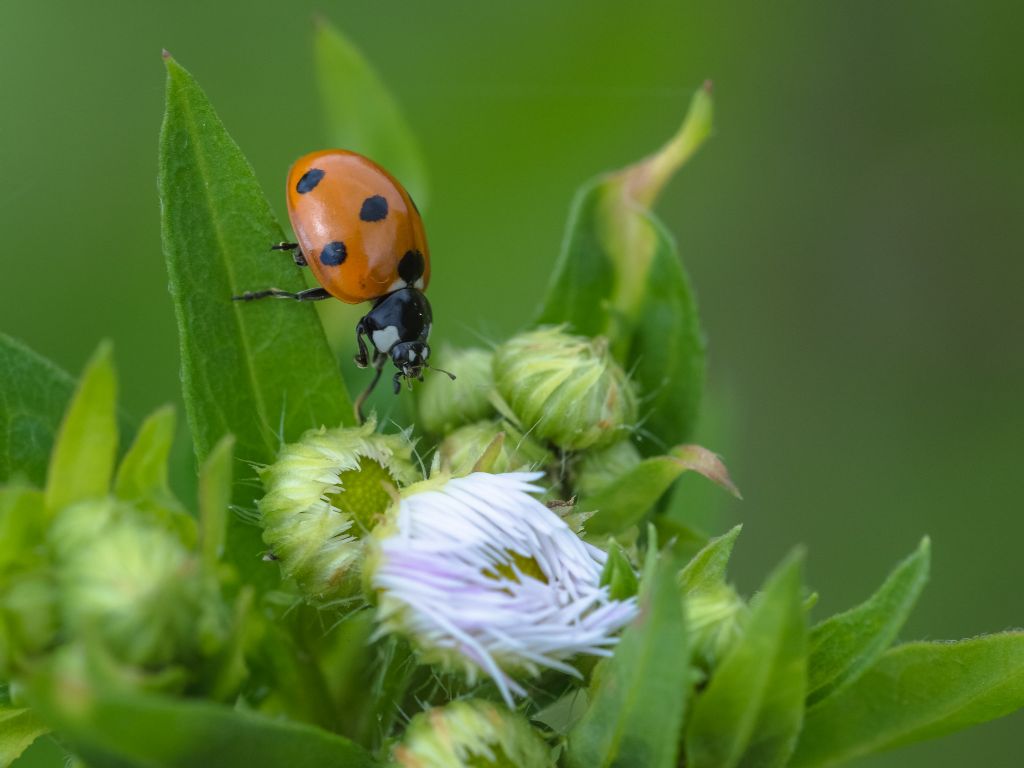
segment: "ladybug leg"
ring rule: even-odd
[[[357,424],[361,425],[364,421],[362,410],[363,405],[376,386],[381,377],[383,368],[388,359],[387,355],[379,352],[375,352],[373,363],[375,371],[373,379],[363,392],[359,395],[354,404],[354,410]]]
[[[307,266],[308,264],[304,256],[299,248],[299,244],[291,242],[281,242],[271,246],[271,250],[288,251],[293,251],[292,256],[294,261],[297,266]]]
[[[302,301],[316,301],[330,298],[331,294],[321,287],[307,289],[295,293],[273,288],[252,292],[248,292],[241,295],[232,297],[232,301],[250,301],[267,297],[286,298]]]
[[[366,326],[365,317],[357,323],[356,332],[356,337],[358,352],[354,359],[356,365],[360,368],[366,368],[369,362],[367,348],[363,338],[364,335],[369,338],[369,330]],[[379,353],[375,353],[374,363],[376,363],[376,355]]]
[[[393,390],[396,395],[400,393],[402,384],[401,380],[404,375],[403,371],[397,371],[393,377]]]

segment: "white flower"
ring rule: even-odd
[[[526,692],[510,675],[516,671],[536,676],[544,667],[579,676],[566,660],[577,654],[609,655],[618,631],[636,615],[636,600],[613,601],[600,580],[606,553],[584,542],[555,514],[529,494],[543,490],[531,484],[541,473],[478,474],[411,487],[399,505],[394,525],[377,531],[379,545],[370,583],[379,594],[379,618],[382,632],[402,632],[411,638],[426,661],[463,669],[472,682],[480,671],[494,679],[507,703]]]

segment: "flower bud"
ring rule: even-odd
[[[226,633],[226,622],[215,581],[201,569],[198,560],[173,533],[136,508],[109,497],[81,502],[64,509],[55,518],[49,537],[56,567],[59,607],[65,630],[72,636],[100,637],[115,658],[125,663],[140,666],[164,665],[214,651]]]
[[[454,476],[470,474],[499,433],[504,436],[497,454],[487,471],[501,473],[540,468],[553,460],[552,454],[506,422],[481,421],[458,428],[446,437],[439,447],[442,467],[447,467]]]
[[[636,398],[623,370],[611,357],[605,339],[573,336],[554,326],[517,335],[496,350],[493,369],[497,390],[529,435],[551,441],[565,450],[579,450],[613,443],[632,427],[636,418]]]
[[[573,473],[573,488],[577,494],[585,498],[596,493],[628,472],[641,461],[640,453],[628,439],[623,439],[605,448],[589,451],[580,456]]]
[[[438,364],[443,368],[452,372],[456,377],[453,382],[444,376],[428,376],[419,389],[417,421],[424,430],[437,435],[444,434],[461,425],[486,418],[494,412],[490,399],[493,388],[492,367],[492,352],[481,349],[444,349],[438,357]]]
[[[697,590],[687,595],[685,601],[688,628],[691,633],[691,641],[696,652],[696,657],[708,668],[713,667],[729,650],[742,633],[748,612],[747,605],[730,585],[722,583],[709,588]]]
[[[549,748],[523,716],[482,700],[456,701],[419,714],[410,721],[401,743],[394,749],[394,760],[404,768],[554,768],[555,763]]]
[[[292,578],[307,596],[318,600],[349,596],[360,589],[359,570],[364,550],[363,539],[391,503],[388,487],[399,487],[419,479],[421,474],[411,461],[412,446],[405,434],[384,435],[375,433],[375,420],[371,418],[362,427],[310,430],[295,443],[283,447],[276,462],[260,472],[266,492],[258,506],[264,531],[263,538],[280,564],[284,578]]]

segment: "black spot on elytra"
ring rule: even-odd
[[[406,252],[399,262],[398,271],[400,278],[408,284],[412,284],[423,275],[425,267],[424,257],[419,250],[411,250]]]
[[[387,217],[389,210],[388,204],[386,199],[378,194],[365,199],[362,205],[360,213],[360,220],[367,222],[375,222],[383,220]]]
[[[320,254],[319,259],[322,264],[326,266],[339,266],[346,260],[347,254],[347,250],[345,244],[339,241],[333,241],[324,246]]]
[[[296,191],[301,194],[305,194],[311,191],[315,188],[325,175],[325,171],[316,168],[312,168],[305,173],[299,180],[296,185]]]

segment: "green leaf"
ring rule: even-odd
[[[276,300],[236,303],[231,298],[244,292],[273,286],[294,292],[305,288],[303,277],[290,258],[268,249],[283,237],[251,169],[193,77],[168,56],[166,111],[160,139],[160,189],[163,241],[181,343],[183,392],[197,458],[203,462],[226,433],[235,435],[238,459],[255,464],[272,463],[282,441],[293,441],[307,428],[354,422],[351,403],[313,307],[305,303]],[[239,568],[254,577],[262,544],[258,529],[231,517],[227,547]],[[234,504],[250,509],[259,488],[250,470],[234,486]]]
[[[17,570],[19,565],[38,562],[41,558],[40,546],[44,539],[46,527],[42,492],[28,487],[12,486],[0,487],[0,576],[8,569]]]
[[[690,593],[716,587],[725,583],[727,566],[736,540],[742,529],[742,525],[737,525],[724,535],[713,539],[695,555],[679,573],[678,582],[684,594]]]
[[[641,393],[648,397],[646,405],[650,418],[644,423],[654,439],[644,443],[652,448],[669,445],[692,434],[698,418],[705,377],[705,341],[699,322],[696,304],[689,280],[679,259],[673,238],[660,222],[651,217],[650,225],[656,232],[656,246],[647,284],[648,288],[628,353],[625,358]]]
[[[599,666],[587,711],[568,735],[568,766],[575,768],[602,766],[657,768],[675,768],[678,758],[679,736],[690,688],[690,654],[681,599],[675,583],[676,565],[672,559],[656,551],[653,543],[645,565],[639,602],[640,614],[626,630],[611,659]]]
[[[745,766],[784,766],[795,745],[801,724],[806,686],[806,627],[801,601],[801,554],[796,553],[785,560],[768,580],[760,597],[754,604],[744,633],[713,672],[709,685],[696,700],[686,736],[686,765],[690,768]]]
[[[75,381],[69,374],[27,347],[4,334],[0,334],[0,404],[0,480],[8,481],[19,475],[40,488],[45,480],[47,465],[62,416],[75,388]]]
[[[910,643],[889,650],[857,680],[809,712],[792,765],[799,768],[836,765],[876,752],[932,738],[1010,714],[1024,705],[1024,632],[1010,632],[952,643]]]
[[[60,427],[55,443],[46,481],[45,502],[50,513],[77,501],[106,495],[109,490],[117,454],[118,434],[116,410],[117,384],[110,343],[103,342],[87,365]]]
[[[636,574],[630,561],[621,545],[613,539],[608,549],[608,556],[601,575],[600,585],[609,587],[608,596],[614,600],[625,600],[636,595],[639,587]]]
[[[581,499],[578,507],[581,512],[595,512],[584,525],[588,536],[614,535],[641,521],[662,495],[683,472],[695,471],[739,497],[738,491],[733,484],[724,465],[716,455],[700,446],[688,445],[675,448],[668,455],[645,459],[621,476],[592,495]]]
[[[0,768],[7,768],[40,736],[48,732],[48,728],[36,714],[28,709],[11,708],[0,706]]]
[[[285,765],[296,768],[356,768],[376,764],[364,750],[347,739],[311,726],[272,719],[201,701],[174,700],[142,695],[104,693],[80,689],[67,680],[44,696],[44,712],[56,725],[69,746],[93,768],[123,768],[128,765],[155,768],[189,768],[214,765],[224,768],[278,768]]]
[[[333,26],[320,17],[315,25],[314,46],[317,78],[323,106],[326,113],[330,139],[337,147],[356,151],[374,160],[399,179],[419,206],[426,207],[428,200],[428,178],[420,147],[395,100],[383,81],[359,50]]]
[[[219,442],[200,469],[198,492],[199,496],[200,542],[203,564],[211,569],[215,568],[223,553],[231,497],[232,467],[234,438],[228,434]]]
[[[663,186],[710,135],[712,106],[709,87],[696,92],[681,128],[671,140],[655,154],[627,168],[586,183],[574,200],[563,247],[536,324],[569,323],[578,334],[609,336],[616,358],[633,373],[650,404],[651,416],[645,425],[655,439],[647,442],[653,451],[692,434],[703,387],[705,350],[694,298],[671,235],[650,210]]]
[[[931,544],[926,536],[915,552],[898,565],[879,589],[869,600],[850,610],[827,619],[812,628],[809,640],[808,685],[808,705],[820,703],[857,679],[891,644],[910,613],[928,578]]]
[[[170,489],[168,481],[168,461],[175,434],[176,417],[173,406],[168,405],[154,411],[143,423],[137,433],[134,441],[119,465],[114,482],[114,493],[118,497],[147,508],[154,506],[182,515],[188,515],[187,511]]]

